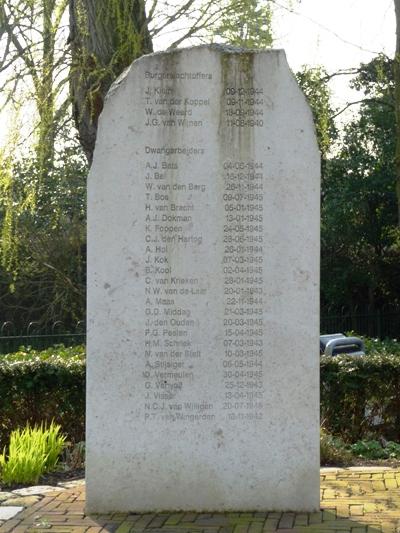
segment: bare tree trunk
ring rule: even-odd
[[[395,96],[396,131],[395,165],[396,184],[396,188],[398,212],[398,224],[400,227],[400,0],[394,0],[396,19],[396,51],[394,63]]]
[[[42,49],[42,69],[37,88],[38,111],[40,119],[37,152],[41,176],[42,180],[46,177],[54,162],[55,136],[55,129],[56,125],[54,119],[55,112],[54,91],[53,93],[55,52],[55,34],[52,23],[52,17],[54,10],[54,2],[51,0],[43,0],[42,4],[43,14],[43,23],[42,36],[43,40]]]
[[[144,0],[69,0],[70,18],[70,41],[72,53],[72,62],[70,86],[74,118],[79,134],[81,143],[90,164],[91,163],[96,139],[98,118],[102,110],[105,96],[111,84],[134,59],[153,51],[152,43],[148,28],[144,4]]]

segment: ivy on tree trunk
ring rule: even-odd
[[[73,115],[79,134],[79,139],[90,164],[91,163],[96,139],[98,118],[102,110],[105,96],[112,83],[134,59],[153,51],[146,15],[144,1],[140,0],[69,0],[70,26],[70,41],[72,60],[70,83],[70,91],[73,107]]]

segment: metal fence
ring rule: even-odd
[[[86,343],[86,331],[84,322],[80,321],[72,328],[66,329],[62,322],[58,321],[48,326],[42,326],[37,322],[31,322],[22,330],[18,331],[13,322],[7,321],[0,326],[0,355],[17,351],[22,347],[30,347],[34,349],[44,349],[59,344],[66,346],[72,346]],[[322,313],[320,321],[320,334],[339,333],[353,331],[360,335],[376,338],[393,338],[400,339],[400,309],[389,312],[384,310],[371,313],[347,312],[343,310],[336,313],[328,312]]]
[[[338,333],[353,331],[357,334],[370,337],[383,339],[385,338],[400,339],[400,310],[394,309],[390,311],[384,310],[380,311],[360,313],[361,312],[343,312],[334,314],[330,313],[326,314],[322,313],[320,321],[320,328],[321,334]]]
[[[62,344],[65,346],[72,346],[85,343],[86,339],[86,331],[84,322],[80,321],[72,328],[65,328],[62,322],[58,321],[50,325],[43,326],[36,322],[31,322],[24,328],[18,330],[12,321],[3,322],[0,328],[0,354],[12,353],[17,351],[23,347],[30,347],[33,349],[45,349],[58,344]]]

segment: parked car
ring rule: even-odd
[[[340,332],[335,334],[321,335],[320,338],[320,355],[334,356],[342,354],[346,354],[354,356],[365,356],[365,347],[363,341],[357,337],[348,337]]]

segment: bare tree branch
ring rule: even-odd
[[[187,14],[188,11],[190,7],[194,4],[195,0],[188,0],[185,4],[178,9],[175,13],[166,17],[164,22],[159,26],[151,32],[151,36],[153,37],[157,35],[167,26],[173,23],[177,20],[183,15],[181,14]]]
[[[368,99],[364,99],[356,101],[350,102],[339,111],[333,115],[332,114],[331,119],[335,119],[336,118],[348,109],[353,106],[359,104],[372,103],[389,107],[394,110],[394,105],[389,102],[382,100],[370,98],[366,98]]]

